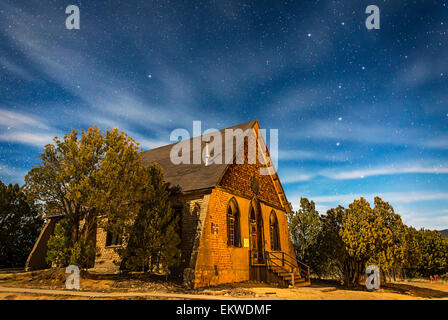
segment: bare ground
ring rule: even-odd
[[[185,288],[177,283],[168,281],[163,277],[153,276],[142,274],[115,275],[109,274],[97,274],[85,272],[81,272],[81,295],[74,295],[65,289],[66,274],[64,269],[49,269],[40,271],[26,272],[0,272],[0,286],[4,292],[0,292],[0,300],[27,300],[108,299],[189,299],[200,298],[259,299],[326,300],[390,300],[423,299],[448,299],[448,283],[441,281],[434,283],[421,279],[382,284],[381,289],[371,292],[363,287],[351,288],[349,289],[339,285],[336,281],[312,281],[312,286],[297,288],[279,288],[261,283],[248,282],[191,290]],[[16,292],[7,292],[9,288],[21,288],[20,290],[10,289]],[[43,289],[42,293],[27,289]]]

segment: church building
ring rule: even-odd
[[[150,150],[142,153],[143,164],[147,165],[156,162],[163,168],[165,177],[171,186],[178,186],[180,192],[172,196],[172,207],[180,216],[181,228],[180,232],[182,257],[179,271],[185,285],[196,288],[234,282],[239,282],[251,280],[277,284],[282,287],[309,285],[309,268],[296,259],[288,227],[286,214],[291,210],[277,174],[273,168],[266,145],[257,121],[253,120],[239,125]],[[107,232],[99,222],[96,234],[97,255],[94,270],[99,271],[117,271],[118,256],[113,249],[120,245],[120,240]],[[49,219],[33,249],[27,262],[27,269],[45,268],[46,242],[54,230],[54,225],[59,217]],[[187,163],[176,163],[173,159],[181,145],[188,147],[184,150],[194,150],[194,146],[200,146],[201,158],[200,163],[195,162],[193,153]],[[256,151],[263,150],[264,161],[250,161],[251,141],[256,143]],[[224,134],[230,129],[244,134],[244,138],[235,143],[235,137]],[[224,161],[230,149],[232,156],[231,162]],[[221,139],[222,147],[216,149],[216,139]],[[244,161],[239,161],[237,154],[241,154]],[[233,146],[227,149],[230,142]]]

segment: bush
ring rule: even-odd
[[[81,237],[72,246],[72,225],[68,219],[63,219],[56,224],[54,234],[49,239],[46,261],[53,264],[58,267],[64,267],[70,264],[75,265],[81,268],[87,268],[93,265],[95,253],[95,240],[90,238],[86,240]]]
[[[58,267],[63,267],[69,264],[72,251],[71,240],[71,225],[68,219],[63,219],[57,223],[55,227],[54,235],[50,236],[47,246],[48,246],[46,259],[47,263],[53,264]]]

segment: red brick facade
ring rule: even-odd
[[[251,204],[250,199],[235,195],[230,193],[226,190],[218,187],[212,193],[210,197],[208,212],[203,229],[200,246],[195,269],[195,276],[194,287],[214,285],[222,283],[238,282],[250,280],[249,247],[244,246],[249,242],[249,212]],[[288,229],[285,212],[263,202],[260,203],[263,221],[264,245],[266,250],[270,250],[269,217],[273,209],[277,217],[279,226],[281,250],[293,256],[295,256]],[[230,247],[227,243],[227,205],[232,198],[236,198],[240,215],[240,227],[242,247]],[[212,232],[212,223],[215,228]]]

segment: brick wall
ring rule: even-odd
[[[256,196],[261,200],[278,207],[283,208],[273,182],[273,178],[269,175],[260,175],[260,168],[265,167],[257,159],[257,163],[253,164],[248,164],[248,150],[247,141],[245,141],[245,147],[244,151],[245,157],[243,164],[237,164],[235,163],[229,166],[221,180],[219,185],[234,192],[238,193],[246,197],[252,198]],[[258,185],[257,192],[254,191],[253,184],[254,180]]]
[[[208,208],[208,213],[205,219],[198,255],[196,262],[194,286],[199,287],[214,285],[224,283],[239,282],[249,280],[249,248],[244,246],[244,239],[249,240],[249,212],[251,204],[251,199],[232,194],[228,190],[218,187],[211,193]],[[272,210],[276,211],[279,227],[281,250],[295,257],[288,229],[285,212],[265,203],[260,204],[262,214],[264,239],[264,247],[270,251],[269,217]],[[227,205],[234,196],[236,199],[240,213],[240,227],[242,247],[239,248],[227,246]]]

